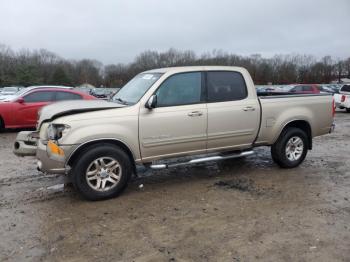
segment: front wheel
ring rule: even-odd
[[[301,164],[304,160],[306,156],[308,149],[308,139],[306,133],[302,130],[298,128],[291,127],[284,129],[277,141],[271,146],[271,152],[272,158],[280,167],[285,168],[292,168],[296,167]]]
[[[81,155],[73,165],[72,170],[72,180],[75,187],[87,200],[101,200],[111,198],[116,196],[124,190],[132,174],[132,166],[129,156],[121,149],[113,145],[105,144],[96,146],[95,145],[84,150]]]

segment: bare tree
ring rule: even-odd
[[[135,75],[146,70],[162,67],[196,65],[214,65],[243,66],[250,72],[256,84],[265,84],[269,83],[280,84],[286,84],[298,82],[303,83],[328,83],[333,80],[339,80],[343,77],[350,77],[350,58],[334,60],[330,55],[319,59],[309,55],[276,55],[271,58],[265,58],[258,54],[254,54],[250,56],[241,56],[229,53],[219,49],[204,53],[198,56],[191,50],[180,51],[173,48],[163,52],[148,50],[135,57],[134,61],[128,64],[117,63],[105,66],[97,60],[86,59],[75,61],[64,59],[51,52],[44,49],[31,51],[25,49],[14,51],[6,45],[0,45],[0,86],[13,85],[52,84],[60,84],[79,85],[85,83],[89,83],[97,86],[101,85],[117,87],[122,86]]]

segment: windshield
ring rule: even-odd
[[[120,90],[114,97],[113,95],[112,101],[121,102],[119,103],[128,104],[134,104],[140,100],[141,98],[150,87],[159,79],[162,74],[160,73],[142,73],[136,76],[120,89]]]
[[[15,93],[16,98],[17,97],[20,96],[30,90],[32,89],[30,88],[24,88],[19,91]]]

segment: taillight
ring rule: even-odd
[[[332,103],[332,113],[333,119],[335,117],[335,113],[336,109],[334,97],[333,96]]]
[[[343,94],[341,97],[341,102],[344,102],[346,98],[345,94],[344,96]]]

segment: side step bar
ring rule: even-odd
[[[211,161],[216,161],[223,160],[227,159],[238,158],[251,155],[254,154],[254,151],[243,151],[243,152],[235,154],[225,155],[218,155],[207,157],[200,158],[189,160],[191,161],[177,163],[171,164],[153,164],[149,166],[151,167],[149,168],[158,170],[163,169],[181,166],[194,164],[206,162]]]

